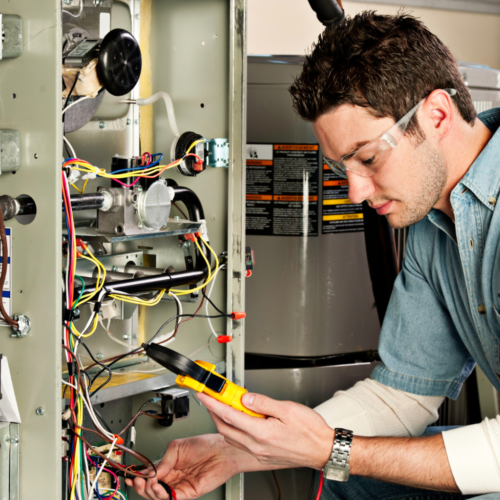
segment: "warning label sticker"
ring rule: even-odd
[[[335,174],[326,164],[323,167],[322,225],[322,234],[340,233],[349,232],[364,231],[364,226],[363,213],[361,204],[352,204],[348,197],[348,181]]]
[[[12,245],[11,228],[6,228],[8,255],[7,271],[2,297],[2,302],[5,309],[9,316],[12,316],[11,285],[12,287],[12,268],[11,263],[12,249]],[[4,264],[3,257],[0,253],[0,272]],[[0,322],[0,326],[8,326],[6,323]]]
[[[246,203],[246,235],[318,236],[319,166],[319,146],[315,144],[247,144]]]

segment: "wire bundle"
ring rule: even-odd
[[[97,167],[86,161],[75,157],[67,159],[63,162],[62,169],[71,169],[84,174],[82,178],[85,179],[82,189],[77,188],[74,183],[70,184],[79,192],[84,193],[88,180],[99,177],[113,180],[124,187],[132,187],[142,178],[151,179],[158,178],[162,173],[168,169],[174,168],[181,164],[187,157],[195,157],[199,163],[203,162],[199,156],[190,152],[197,144],[204,143],[206,139],[200,139],[193,142],[183,157],[172,162],[166,165],[159,165],[164,155],[160,153],[151,155],[150,153],[144,153],[141,158],[143,165],[138,167],[132,167],[127,169],[123,169],[109,173],[104,169]],[[136,177],[136,179],[129,184],[122,181],[129,178]],[[70,148],[72,155],[76,156],[72,147],[65,139]],[[152,160],[159,156],[158,160]]]
[[[61,417],[69,423],[70,435],[68,440],[70,444],[68,488],[70,500],[85,500],[93,498],[111,500],[126,497],[126,493],[120,490],[118,476],[132,477],[144,475],[140,471],[149,466],[156,473],[153,463],[146,457],[125,446],[120,436],[133,426],[137,418],[142,415],[154,418],[164,418],[158,413],[143,411],[144,404],[119,434],[114,435],[93,406],[91,398],[109,383],[114,373],[110,368],[122,359],[141,354],[145,350],[140,346],[130,350],[130,345],[116,339],[109,330],[110,319],[106,328],[99,317],[99,311],[104,300],[117,300],[144,306],[156,306],[167,293],[175,299],[177,314],[166,321],[146,344],[151,343],[157,339],[162,343],[168,343],[174,340],[183,317],[187,321],[196,317],[210,319],[230,316],[217,309],[219,315],[197,315],[205,298],[215,306],[209,297],[220,269],[218,256],[199,233],[192,237],[194,244],[207,265],[208,276],[202,285],[192,288],[187,287],[177,290],[159,290],[149,297],[130,295],[113,290],[112,283],[106,283],[106,269],[84,242],[76,237],[76,233],[69,190],[68,169],[62,169],[62,192],[63,206],[68,235],[63,247],[66,254],[66,261],[63,284],[65,311],[64,322],[63,346],[68,366],[69,381],[62,380],[69,392],[69,407]],[[101,362],[95,358],[83,340],[96,332],[99,322],[111,339],[128,348],[126,353]],[[77,259],[86,259],[97,269],[96,284],[92,292],[85,292],[85,280],[76,274]],[[202,289],[204,296],[195,314],[183,314],[182,307],[177,295],[189,294]],[[93,309],[84,328],[80,332],[74,325],[76,309],[88,302]],[[160,169],[158,175],[167,167],[157,166],[161,159],[155,160],[156,155],[144,154],[142,160],[146,167],[132,175],[151,174],[152,169]],[[143,465],[127,467],[113,460],[113,452],[117,450],[130,455]],[[106,453],[101,452],[89,443],[84,431],[96,434],[109,446]],[[103,489],[99,484],[99,478],[103,472],[109,474],[115,479],[115,490]],[[80,346],[85,349],[93,364],[84,368],[78,353]],[[197,239],[215,256],[215,267],[213,270]],[[174,329],[164,339],[159,337],[164,328],[173,321],[177,321]],[[84,414],[89,416],[95,429],[90,429],[83,426]],[[95,383],[107,371],[107,379],[94,389]],[[98,365],[101,369],[91,377],[88,370]],[[89,171],[97,168],[83,161],[86,166],[81,169]],[[130,177],[130,173],[114,172],[113,175]],[[212,285],[207,296],[204,289],[211,281]],[[0,211],[0,238],[2,234],[2,219]],[[81,282],[81,287],[74,287],[77,281]],[[95,476],[89,472],[95,467]]]

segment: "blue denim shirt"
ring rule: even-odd
[[[457,397],[463,383],[477,363],[498,391],[500,388],[500,208],[495,210],[500,195],[500,107],[480,114],[479,118],[495,134],[451,193],[451,202],[455,217],[455,223],[441,211],[433,210],[421,221],[410,228],[402,271],[397,278],[382,328],[379,347],[382,363],[372,372],[372,378],[388,386],[419,395]]]

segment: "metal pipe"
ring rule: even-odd
[[[71,195],[71,206],[73,211],[78,211],[90,209],[98,209],[102,208],[105,202],[105,196],[101,193],[86,193],[88,194],[75,195]]]

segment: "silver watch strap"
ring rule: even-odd
[[[349,430],[339,428],[335,428],[335,434],[334,443],[330,459],[330,462],[334,465],[340,467],[344,467],[348,466],[349,461],[350,453],[353,437],[353,432]]]

